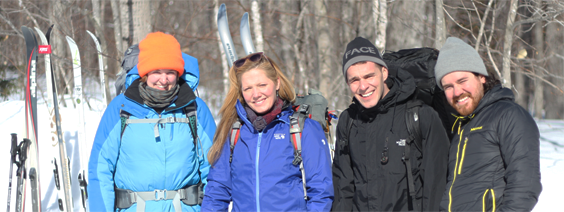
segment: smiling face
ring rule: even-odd
[[[280,86],[280,78],[275,82],[267,77],[264,71],[256,68],[245,72],[241,76],[241,89],[243,97],[246,103],[255,113],[259,114],[263,114],[269,111],[273,106],[277,99],[276,92]]]
[[[469,115],[475,110],[483,96],[484,92],[483,85],[486,81],[485,77],[482,75],[476,75],[471,72],[465,71],[456,71],[450,73],[446,75],[441,79],[441,83],[444,89],[445,94],[449,103],[455,108],[460,115],[465,116]]]
[[[160,90],[169,90],[176,85],[178,77],[178,72],[174,70],[166,69],[157,69],[159,70],[154,70],[148,73],[147,76],[147,82],[146,82],[149,87]]]
[[[355,98],[361,103],[363,107],[367,108],[371,108],[377,105],[378,102],[389,92],[389,88],[387,86],[384,82],[388,76],[388,70],[384,67],[379,66],[372,62],[366,62],[364,63],[358,63],[351,66],[347,69],[347,83],[350,89],[353,93]]]

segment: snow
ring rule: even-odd
[[[561,179],[564,174],[564,120],[536,120],[541,134],[541,158],[540,162],[543,190],[536,206],[533,211],[553,211],[558,209],[561,192],[564,188],[564,184]],[[58,158],[58,152],[52,146],[53,141],[49,141],[51,132],[49,125],[47,105],[43,102],[38,102],[38,118],[40,161],[40,177],[43,211],[58,211],[56,203],[57,193],[54,186],[51,161],[53,157]],[[0,170],[4,170],[0,176],[0,190],[6,191],[8,184],[10,133],[18,133],[18,141],[22,140],[24,133],[25,110],[23,101],[8,100],[0,103],[0,148],[3,152],[0,157]],[[66,102],[70,107],[60,109],[63,130],[68,154],[71,159],[71,174],[73,190],[74,211],[81,211],[80,192],[78,185],[77,176],[80,169],[79,148],[77,141],[78,120],[77,116],[78,112],[73,108],[70,99]],[[89,100],[92,110],[85,106],[85,136],[87,140],[85,144],[89,153],[99,121],[103,113],[103,105],[98,98]],[[8,192],[0,192],[0,208],[5,207]],[[15,209],[15,173],[12,191],[11,211]],[[26,208],[31,208],[29,196],[26,201]],[[14,165],[14,173],[16,168]]]

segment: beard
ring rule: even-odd
[[[453,98],[452,102],[450,102],[451,106],[461,115],[463,116],[467,116],[474,112],[483,96],[483,92],[478,92],[478,96],[473,96],[469,93],[465,93],[457,97]],[[466,98],[467,96],[469,99],[467,103],[462,105],[458,104],[457,105],[458,100]]]

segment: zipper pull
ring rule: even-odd
[[[386,138],[384,149],[382,153],[381,162],[383,165],[387,164],[389,158],[388,155],[388,148],[387,146],[388,142],[388,138]]]

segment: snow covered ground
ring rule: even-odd
[[[564,174],[564,120],[541,120],[537,122],[541,135],[541,170],[543,190],[534,211],[556,211],[560,210],[561,191],[564,190],[564,184],[561,179]],[[0,158],[0,192],[0,208],[6,208],[9,165],[10,133],[18,133],[18,140],[22,140],[24,133],[25,110],[23,101],[6,101],[0,103],[0,148],[1,152]],[[40,162],[40,180],[44,211],[58,211],[55,203],[57,195],[54,185],[51,160],[54,156],[58,157],[58,151],[53,150],[52,145],[54,141],[50,141],[51,133],[49,125],[47,105],[40,101],[38,107],[38,119]],[[75,211],[80,211],[81,205],[77,177],[80,168],[79,147],[77,142],[78,114],[77,110],[72,107],[71,101],[66,102],[71,106],[67,108],[61,108],[62,128],[64,132],[64,139],[67,144],[67,151],[71,159],[71,170]],[[103,112],[103,107],[99,100],[90,99],[91,110],[85,107],[86,146],[90,150],[98,124]],[[12,191],[12,202],[11,211],[15,209],[15,173]],[[29,200],[25,209],[32,210]]]

